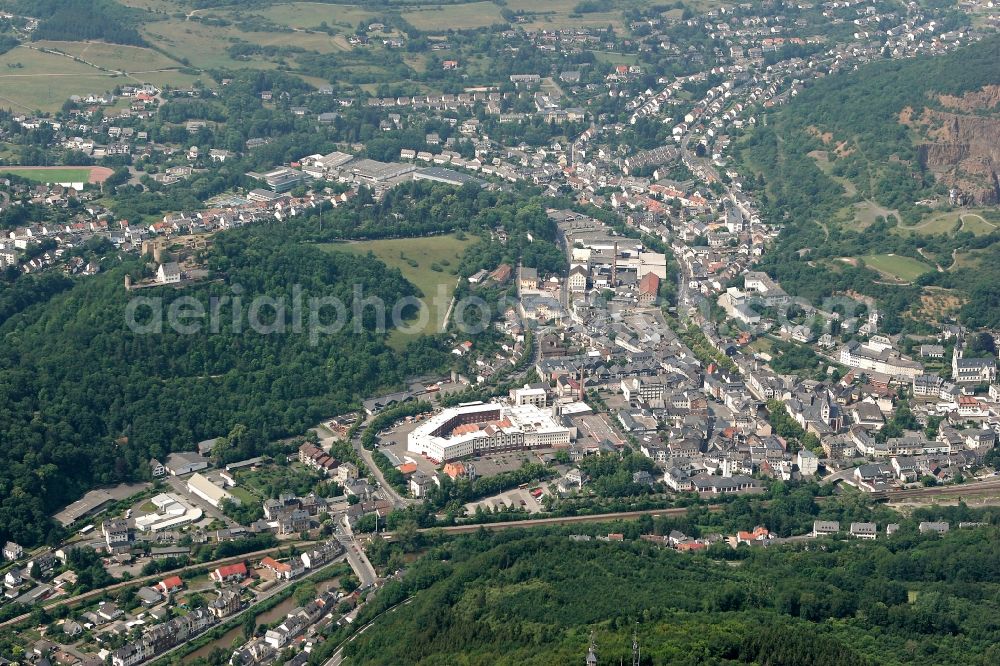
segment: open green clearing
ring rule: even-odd
[[[0,174],[7,174],[42,183],[88,182],[91,169],[87,167],[76,168],[38,169],[25,169],[0,167]]]
[[[807,154],[815,161],[817,165],[824,173],[843,187],[847,197],[854,197],[857,193],[857,187],[848,179],[833,174],[833,166],[829,158],[829,151],[821,150],[816,150]]]
[[[888,209],[871,200],[867,200],[853,204],[853,225],[859,229],[864,229],[875,223],[878,217],[886,218],[890,215],[894,215],[899,219],[898,211]]]
[[[909,282],[933,268],[927,264],[910,257],[890,254],[884,255],[871,255],[862,257],[866,265],[888,276],[903,281]]]
[[[260,503],[261,499],[243,488],[239,487],[228,488],[228,492],[240,501],[244,506],[248,506]]]
[[[638,56],[635,54],[631,54],[601,51],[591,51],[599,61],[608,63],[614,65],[634,65],[638,63]]]
[[[238,472],[237,480],[239,487],[228,490],[235,496],[240,497],[241,501],[248,497],[248,501],[255,502],[261,498],[265,499],[277,497],[281,492],[289,492],[306,494],[315,483],[318,474],[297,464],[291,466],[269,465],[253,471]],[[252,495],[256,495],[258,499],[253,499]],[[240,492],[232,491],[240,491],[246,496],[241,496]]]
[[[985,235],[997,230],[998,226],[983,217],[987,209],[978,209],[976,210],[954,210],[935,213],[927,219],[916,225],[910,227],[898,226],[894,231],[902,235],[909,235],[913,234],[928,235],[946,234],[956,231],[964,231],[979,235]]]
[[[948,270],[957,270],[963,268],[975,268],[980,265],[984,256],[984,250],[968,250],[954,253],[954,261]]]
[[[910,235],[914,234],[927,235],[946,234],[951,232],[957,228],[960,222],[961,211],[937,212],[927,219],[920,222],[919,224],[911,226],[897,226],[893,232],[903,235]]]
[[[159,12],[167,12],[172,13],[184,11],[189,11],[181,3],[174,0],[119,0],[119,3],[125,6]]]
[[[245,61],[237,61],[229,56],[226,49],[238,38],[252,43],[257,33],[246,33],[230,27],[209,26],[195,21],[187,21],[179,19],[151,23],[143,30],[146,39],[177,59],[183,58],[194,67],[203,68],[274,68],[273,64],[259,58],[252,58]]]
[[[971,232],[976,235],[985,235],[997,230],[997,226],[975,213],[965,213],[960,216],[962,223],[961,231]]]
[[[393,239],[327,244],[320,245],[325,250],[366,254],[370,252],[388,266],[399,269],[403,276],[423,293],[421,299],[428,308],[429,316],[420,332],[430,334],[440,331],[444,316],[455,288],[457,279],[453,272],[456,268],[464,252],[473,241],[469,239],[462,240],[453,235],[416,238]],[[405,344],[410,336],[394,330],[389,339],[389,344],[395,347]],[[444,298],[438,298],[439,292],[443,292]]]
[[[178,60],[183,59],[193,67],[203,69],[219,68],[242,69],[274,69],[277,65],[274,58],[258,55],[237,59],[232,57],[227,50],[232,45],[243,42],[268,47],[295,47],[322,54],[342,52],[351,48],[341,34],[332,36],[322,32],[286,31],[265,32],[243,31],[234,26],[214,26],[195,21],[174,19],[149,24],[144,30],[144,36],[152,43]],[[294,54],[278,58],[294,63]]]

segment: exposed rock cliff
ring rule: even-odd
[[[908,113],[901,121],[920,130],[929,140],[919,146],[919,155],[922,165],[933,172],[940,181],[959,190],[968,201],[977,205],[1000,203],[1000,140],[1000,119],[989,114],[1000,105],[1000,86],[988,86],[980,90],[969,93],[960,98],[945,96],[938,98],[942,105],[961,112],[944,111],[925,108],[916,123],[911,120],[912,114]]]

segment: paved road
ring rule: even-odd
[[[372,452],[362,447],[360,436],[350,440],[355,451],[363,460],[371,473],[377,481],[381,490],[387,497],[395,509],[404,508],[417,500],[402,497],[386,480],[382,472],[374,462]],[[359,431],[364,432],[364,427]]]
[[[853,480],[854,466],[829,475],[821,479],[821,484],[831,484],[840,481],[850,481],[852,486],[854,484]]]
[[[341,522],[343,532],[338,530],[337,539],[345,549],[348,561],[358,577],[362,588],[366,588],[374,584],[377,580],[377,574],[367,557],[362,546],[356,540],[346,517]]]

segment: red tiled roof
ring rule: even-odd
[[[639,286],[640,292],[646,294],[651,294],[655,295],[657,293],[659,286],[659,277],[651,272],[646,274],[641,278]]]
[[[238,574],[242,576],[247,576],[247,569],[245,563],[235,563],[237,564],[228,565],[217,568],[216,572],[218,576],[224,578]]]
[[[161,584],[162,588],[168,591],[179,588],[183,587],[183,582],[179,576],[171,576],[161,581],[160,586]]]
[[[278,562],[269,556],[261,559],[261,565],[275,571],[286,572],[291,570],[291,567],[287,564]]]

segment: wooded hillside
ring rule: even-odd
[[[68,286],[63,279],[18,282],[0,297],[8,318],[0,328],[4,342],[0,356],[0,429],[6,434],[0,453],[0,541],[11,539],[29,545],[45,540],[54,527],[48,516],[94,486],[147,476],[150,456],[162,459],[172,450],[192,450],[196,441],[226,434],[239,423],[251,433],[239,454],[253,454],[273,438],[299,433],[321,419],[346,409],[380,388],[395,386],[408,376],[442,368],[450,356],[423,342],[415,342],[414,353],[394,354],[372,330],[372,320],[356,335],[348,309],[348,325],[338,334],[320,337],[317,345],[311,344],[307,332],[262,334],[248,330],[245,313],[254,297],[265,295],[291,303],[293,285],[300,285],[305,296],[335,296],[350,304],[354,284],[390,303],[414,290],[399,274],[372,259],[279,242],[274,235],[236,232],[218,237],[207,260],[214,280],[182,290],[160,287],[127,293],[122,286],[126,269],[136,275],[145,269],[137,262]],[[162,297],[164,316],[175,299],[192,296],[209,312],[211,297],[232,298],[242,287],[243,331],[233,325],[232,305],[223,307],[219,332],[182,335],[167,327],[159,334],[133,333],[126,325],[126,309],[131,296]],[[270,322],[270,309],[261,318]]]
[[[426,558],[410,568],[403,584],[391,582],[384,593],[388,599],[414,595],[405,612],[391,612],[345,648],[345,655],[358,664],[499,664],[538,665],[582,663],[593,630],[600,663],[630,662],[633,630],[637,633],[644,664],[771,664],[804,665],[994,663],[1000,656],[995,616],[1000,585],[1000,548],[995,527],[951,533],[945,538],[918,536],[915,531],[891,539],[865,543],[825,540],[822,546],[731,549],[724,545],[693,556],[643,542],[572,542],[565,533],[557,536],[507,532],[462,538],[431,550]]]

